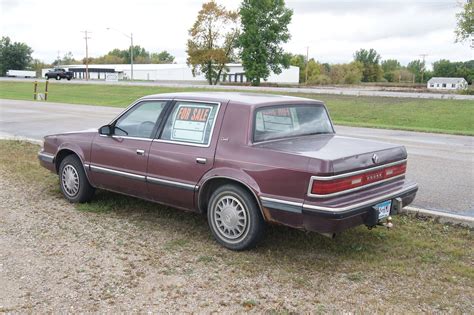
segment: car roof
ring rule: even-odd
[[[237,92],[180,92],[176,93],[169,93],[149,95],[142,98],[142,100],[149,99],[171,98],[175,99],[188,100],[204,101],[219,102],[223,103],[229,101],[233,103],[238,103],[244,105],[255,106],[288,103],[309,103],[307,102],[323,104],[321,101],[305,98],[273,94],[269,94]]]

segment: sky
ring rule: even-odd
[[[421,59],[420,54],[426,54],[427,65],[442,58],[457,61],[474,60],[474,49],[467,44],[454,43],[455,14],[460,11],[460,3],[466,0],[399,0],[395,1],[383,0],[287,0],[286,5],[294,11],[292,21],[289,27],[292,37],[284,46],[285,50],[294,54],[305,54],[308,46],[309,56],[321,62],[336,63],[351,62],[355,50],[374,48],[385,59],[398,59],[403,65],[414,59]],[[33,57],[48,62],[54,61],[59,52],[61,56],[70,51],[77,60],[85,57],[85,43],[83,31],[89,30],[89,56],[98,57],[115,48],[128,49],[131,40],[122,33],[133,33],[134,43],[151,52],[166,50],[175,56],[178,63],[186,61],[185,47],[189,31],[204,1],[198,0],[125,0],[0,0],[0,36],[10,36],[13,41],[24,42],[34,49]],[[229,9],[238,9],[240,1],[215,0]]]

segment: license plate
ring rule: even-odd
[[[390,215],[391,205],[392,201],[390,200],[387,201],[383,202],[375,205],[374,208],[379,211],[377,212],[379,213],[378,218],[380,220],[389,216]]]

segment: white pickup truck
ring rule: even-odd
[[[6,73],[7,77],[20,77],[31,78],[35,78],[36,76],[36,71],[18,70],[8,70]]]

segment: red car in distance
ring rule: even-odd
[[[219,243],[232,250],[242,250],[254,247],[262,237],[266,223],[280,224],[332,236],[352,227],[364,224],[369,227],[382,223],[414,200],[418,188],[416,183],[406,179],[407,154],[404,147],[386,143],[339,136],[335,132],[325,105],[319,101],[295,97],[257,94],[208,92],[210,93],[178,93],[151,95],[139,99],[108,124],[98,129],[45,136],[43,148],[38,157],[43,166],[59,175],[60,186],[65,198],[72,202],[84,202],[92,200],[96,187],[141,198],[180,209],[194,211],[207,215],[210,230]]]

